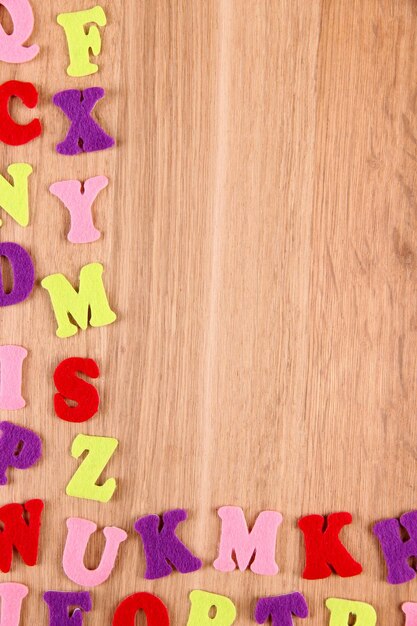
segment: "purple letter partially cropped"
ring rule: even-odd
[[[82,610],[87,612],[90,611],[92,606],[90,592],[67,592],[49,591],[44,594],[43,598],[49,607],[50,617],[49,626],[82,626],[83,619]],[[75,609],[70,615],[70,607],[75,607]]]
[[[178,524],[188,518],[184,509],[178,509],[165,512],[162,517],[164,526],[159,531],[160,519],[159,515],[150,515],[137,520],[134,527],[141,536],[143,542],[147,565],[145,579],[155,579],[169,575],[173,570],[172,564],[180,573],[187,573],[201,569],[202,562],[191,553],[175,534],[175,530]]]
[[[34,271],[34,267],[30,256],[24,248],[17,244],[12,242],[0,243],[0,256],[7,258],[11,266],[13,274],[13,287],[10,293],[6,293],[4,287],[0,267],[0,307],[13,305],[24,301],[30,294],[33,288],[35,279]]]
[[[302,618],[308,617],[308,607],[304,597],[300,592],[295,592],[290,594],[260,598],[256,606],[255,613],[255,619],[258,624],[264,624],[270,617],[272,622],[272,626],[293,626],[292,614]]]
[[[5,421],[0,423],[0,429],[1,433],[0,440],[0,485],[7,485],[7,480],[6,471],[9,466],[18,469],[27,469],[35,464],[41,456],[42,452],[42,443],[40,437],[32,431]]]
[[[67,116],[71,120],[72,124],[65,140],[57,145],[56,149],[58,153],[65,155],[75,155],[84,152],[90,152],[107,149],[113,146],[115,142],[92,118],[90,114],[98,100],[104,97],[104,89],[97,87],[92,87],[82,91],[76,90],[68,90],[57,93],[53,98],[53,103],[60,108]]]
[[[377,523],[373,528],[373,532],[378,538],[382,548],[386,562],[388,571],[387,581],[392,584],[400,584],[412,580],[416,575],[416,571],[408,564],[408,559],[412,557],[417,557],[417,511],[411,511],[401,516],[399,521],[395,518],[387,519]],[[406,529],[409,536],[409,540],[403,541],[401,537],[401,531],[400,524]]]

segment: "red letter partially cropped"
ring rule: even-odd
[[[42,130],[40,122],[38,118],[34,119],[29,123],[25,125],[17,124],[11,117],[9,111],[9,101],[14,96],[19,98],[27,108],[32,109],[37,105],[38,99],[38,92],[32,83],[28,83],[12,80],[0,85],[0,141],[8,145],[16,146],[26,144],[40,135]]]
[[[333,571],[342,577],[350,577],[362,573],[362,566],[354,560],[341,542],[338,536],[343,526],[352,523],[352,514],[345,512],[330,514],[327,519],[319,515],[310,515],[302,518],[297,522],[304,535],[306,554],[306,562],[303,577],[307,579],[319,579],[329,577]]]
[[[35,499],[27,502],[23,506],[16,503],[9,504],[0,508],[0,521],[3,525],[3,529],[0,533],[0,570],[5,573],[10,571],[14,548],[18,551],[26,565],[31,566],[35,565],[37,561],[39,537],[41,521],[41,516],[44,505],[42,500]],[[28,524],[23,517],[25,511],[29,516]]]
[[[120,603],[115,612],[112,626],[134,626],[136,615],[142,609],[146,615],[147,626],[169,626],[170,622],[168,612],[166,607],[158,597],[152,594],[145,592],[141,592],[130,595]]]
[[[58,392],[54,397],[54,404],[56,415],[63,420],[78,423],[87,421],[97,412],[99,404],[99,395],[95,387],[77,376],[79,372],[91,378],[98,378],[99,374],[99,369],[96,363],[93,359],[73,357],[61,362],[57,367],[54,374],[54,382]],[[69,406],[65,399],[71,400],[77,403],[77,406]]]

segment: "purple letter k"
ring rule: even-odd
[[[97,87],[92,87],[82,91],[76,90],[68,90],[57,93],[53,98],[53,102],[56,106],[60,107],[67,117],[71,120],[72,124],[65,140],[56,146],[57,152],[64,155],[75,155],[84,152],[90,152],[107,149],[114,145],[114,139],[107,135],[101,127],[92,119],[90,114],[96,103],[99,100],[104,97],[104,89]]]

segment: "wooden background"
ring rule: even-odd
[[[68,54],[64,32],[55,22],[58,12],[90,8],[93,2],[33,1],[36,23],[31,42],[41,45],[41,54],[28,65],[0,65],[1,80],[32,80],[40,91],[39,113],[45,130],[41,138],[24,147],[1,147],[1,173],[14,161],[30,162],[31,227],[23,230],[4,214],[0,237],[27,246],[36,262],[37,287],[28,301],[1,311],[0,343],[19,343],[30,351],[24,366],[25,410],[0,415],[42,434],[45,456],[33,470],[12,473],[10,485],[1,489],[1,504],[38,497],[46,499],[38,567],[28,568],[16,557],[11,573],[0,578],[23,582],[31,588],[22,613],[22,625],[49,623],[43,591],[78,589],[64,575],[61,564],[68,516],[84,516],[100,525],[118,525],[129,532],[110,580],[92,591],[93,611],[83,619],[85,626],[109,625],[119,600],[136,591],[154,591],[168,605],[173,624],[187,624],[190,590],[199,588],[228,595],[238,606],[238,624],[251,624],[257,597],[300,590],[308,597],[312,625],[328,624],[325,597],[335,596],[372,602],[382,624],[403,624],[400,603],[417,599],[416,581],[395,588],[386,584],[384,560],[370,529],[375,521],[416,508],[417,246],[417,1],[403,0],[100,0],[108,18],[97,75],[78,79],[67,77]],[[249,572],[219,573],[213,568],[220,528],[215,509],[228,503],[243,506],[249,523],[266,507],[284,514],[277,544],[278,575],[264,578]],[[91,329],[65,341],[57,338],[49,296],[38,284],[45,275],[62,270],[75,285],[82,264],[103,261],[105,285],[119,321],[108,328]],[[304,547],[296,522],[303,514],[350,510],[355,523],[342,534],[348,548],[363,563],[364,574],[349,580],[303,581]],[[199,572],[146,582],[142,542],[132,527],[138,516],[184,506],[190,513],[180,535],[205,564]],[[50,101],[57,90],[103,86],[107,97],[96,108],[97,119],[117,141],[116,149],[73,157],[56,155],[54,146],[65,136],[69,121]],[[68,356],[93,356],[101,366],[99,415],[82,426],[63,423],[54,416],[52,374],[57,364]],[[108,505],[66,497],[64,488],[78,465],[68,451],[78,432],[118,437],[120,444],[104,475],[117,477],[118,491]],[[85,179],[103,173],[111,180],[94,205],[95,223],[104,233],[99,243],[78,246],[68,243],[69,212],[48,191],[49,184],[67,178]],[[105,541],[100,533],[92,543],[87,562],[93,567]],[[34,114],[15,105],[12,112],[23,122]]]

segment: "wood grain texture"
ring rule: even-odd
[[[371,531],[372,522],[416,508],[416,439],[415,416],[417,328],[416,266],[417,242],[417,64],[416,45],[417,5],[414,0],[153,0],[100,1],[108,17],[98,75],[75,80],[65,74],[68,58],[64,34],[54,20],[59,12],[90,7],[79,0],[34,1],[36,24],[32,40],[41,46],[41,54],[30,64],[0,67],[0,80],[31,80],[41,89],[39,110],[45,129],[41,139],[21,148],[2,148],[1,172],[13,161],[31,162],[31,226],[24,230],[5,217],[0,237],[26,246],[34,257],[38,279],[60,270],[75,282],[82,264],[103,261],[105,286],[120,320],[110,327],[82,332],[67,340],[58,340],[48,294],[38,286],[27,302],[1,311],[0,343],[20,343],[30,351],[24,370],[25,410],[0,416],[41,432],[46,447],[42,462],[24,475],[15,471],[11,485],[1,490],[1,503],[46,498],[39,567],[28,569],[16,557],[12,572],[0,579],[24,582],[32,589],[22,614],[22,624],[47,623],[47,610],[40,596],[47,589],[76,590],[61,569],[67,516],[84,516],[102,525],[119,525],[130,532],[110,581],[92,591],[94,608],[85,625],[110,624],[117,602],[134,591],[150,590],[169,605],[173,624],[185,624],[189,609],[188,592],[197,587],[228,595],[238,604],[238,624],[251,623],[257,596],[301,590],[309,600],[312,626],[329,623],[323,600],[334,595],[373,603],[383,624],[401,623],[400,602],[416,599],[416,582],[394,588],[386,584],[383,559]],[[223,574],[212,569],[220,528],[215,509],[224,504],[241,505],[252,524],[261,509],[273,508],[285,515],[277,543],[278,576],[261,578],[250,572]],[[364,575],[349,580],[302,581],[304,549],[296,521],[302,514],[349,510],[356,520],[343,537],[364,566]],[[199,573],[145,582],[141,540],[132,530],[137,517],[179,506],[190,510],[181,536],[206,564]],[[67,119],[50,102],[55,91],[101,85],[108,95],[96,108],[98,121],[118,140],[113,151],[62,158],[53,148],[66,133]],[[62,423],[54,416],[52,374],[57,363],[67,356],[89,356],[98,360],[102,374],[98,384],[102,402],[99,415],[83,426]],[[106,505],[66,497],[65,486],[78,464],[69,454],[70,443],[78,432],[118,437],[120,445],[105,474],[119,479],[116,496]],[[80,247],[67,242],[68,214],[47,188],[53,181],[107,174],[111,183],[94,204],[95,222],[105,235],[96,243]],[[100,535],[92,541],[88,562],[95,564],[104,542]],[[16,107],[19,120],[31,117]]]

